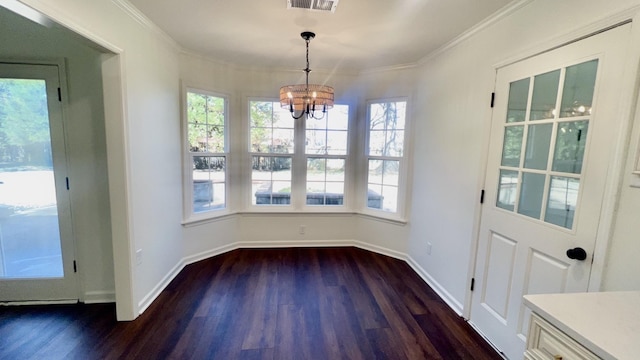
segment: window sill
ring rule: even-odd
[[[188,219],[182,221],[181,225],[184,227],[191,227],[213,222],[221,221],[229,219],[236,215],[238,213],[226,211],[215,214],[208,215],[207,217],[196,217]]]
[[[250,211],[228,212],[205,218],[193,219],[183,221],[181,226],[188,228],[214,222],[227,220],[232,218],[237,215],[242,216],[301,216],[325,216],[330,217],[335,216],[354,215],[365,219],[369,219],[388,223],[390,224],[404,226],[408,224],[408,220],[400,218],[389,217],[380,215],[360,212],[356,212],[348,210],[340,211],[336,211],[336,209],[332,209],[324,211],[313,210],[295,211],[291,209],[265,209],[262,211]]]

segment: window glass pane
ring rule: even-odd
[[[598,64],[598,60],[594,60],[568,67],[567,66],[564,84],[562,97],[560,117],[585,116],[591,115],[592,102]]]
[[[382,209],[382,185],[379,185],[370,183],[368,186],[367,199],[367,207],[372,208],[378,209]]]
[[[327,131],[327,154],[332,155],[347,155],[347,147],[348,135],[347,131]]]
[[[328,111],[326,118],[327,120],[327,128],[333,130],[348,130],[348,119],[349,119],[348,115],[349,105],[334,105],[334,108]]]
[[[307,159],[307,205],[343,205],[344,187],[345,159]]]
[[[385,144],[385,137],[386,131],[371,130],[369,134],[369,155],[380,156],[384,154]]]
[[[325,181],[326,159],[322,158],[318,159],[319,158],[312,158],[307,160],[307,181]]]
[[[328,159],[326,164],[327,170],[326,177],[327,181],[334,181],[343,182],[345,178],[345,159]]]
[[[252,156],[252,190],[253,196],[252,203],[257,205],[272,204],[290,204],[291,186],[291,171],[292,157]]]
[[[393,212],[397,211],[397,200],[399,177],[399,161],[383,160],[369,160],[368,199],[368,207],[379,208],[383,210]]]
[[[336,105],[334,108],[329,110],[323,119],[318,120],[311,118],[306,118],[306,142],[305,150],[306,154],[314,154],[347,155],[347,144],[348,138],[347,134],[348,118],[348,105]]]
[[[524,121],[526,116],[530,79],[527,78],[511,83],[510,86],[508,104],[507,118],[506,122],[508,123]]]
[[[294,129],[284,129],[274,128],[273,133],[273,141],[271,146],[268,152],[273,153],[293,153],[294,143]]]
[[[518,172],[509,170],[500,170],[499,186],[498,191],[498,197],[496,201],[496,206],[507,210],[514,211],[515,205],[517,187],[518,179]]]
[[[534,87],[531,107],[530,120],[550,119],[554,117],[554,113],[556,106],[560,73],[560,69],[547,73],[535,76],[534,81]]]
[[[285,153],[289,154],[293,153],[294,143],[294,123],[288,111],[282,110],[277,102],[250,101],[250,121],[251,125],[250,136],[250,148],[251,152],[270,153]]]
[[[225,168],[226,158],[219,156],[193,156],[193,172],[192,176],[193,182],[193,212],[196,213],[215,209],[224,208],[226,195],[225,190]]]
[[[382,184],[383,162],[382,160],[369,160],[368,173],[368,183],[371,184]]]
[[[319,119],[317,119],[313,117],[307,117],[305,122],[306,124],[306,129],[313,129],[326,130],[327,128],[327,118],[330,116],[326,113],[325,116]],[[333,110],[328,110],[331,111]]]
[[[540,219],[541,210],[545,181],[545,174],[523,173],[522,182],[520,193],[520,197],[518,205],[518,213],[527,216],[538,219]]]
[[[401,157],[403,153],[406,106],[406,102],[391,102],[387,103],[370,104],[369,125],[370,129],[369,138],[369,155],[377,155]]]
[[[563,177],[552,176],[549,191],[548,201],[545,216],[545,222],[551,223],[557,225],[570,229],[572,228],[577,201],[580,183],[579,179]]]
[[[392,212],[397,212],[398,188],[395,186],[389,186],[383,185],[382,195],[383,205],[382,210]]]
[[[387,137],[384,152],[384,156],[402,157],[403,153],[404,137],[404,131],[387,131]]]
[[[194,152],[216,152],[220,153],[225,151],[225,138],[224,134],[225,118],[225,103],[223,98],[194,92],[187,92],[187,133],[189,151]]]
[[[306,154],[326,154],[327,144],[327,138],[326,140],[327,132],[324,130],[306,130]]]
[[[580,174],[584,155],[588,130],[588,120],[573,122],[559,122],[552,168],[553,171]]]
[[[388,128],[402,130],[400,129],[405,129],[406,113],[406,102],[394,102],[395,110],[395,119],[394,117],[392,126],[388,126]]]
[[[386,185],[391,185],[398,186],[399,182],[398,183],[399,167],[399,161],[384,161],[383,184]]]
[[[535,125],[529,126],[526,147],[524,166],[526,168],[533,169],[546,170],[547,166],[551,136],[553,128],[553,124],[543,124],[539,125]]]
[[[520,167],[520,158],[522,145],[523,133],[524,126],[510,126],[505,128],[504,140],[501,166]]]
[[[188,130],[189,152],[207,152],[207,126],[204,124],[188,123]]]
[[[250,101],[250,127],[272,127],[273,112],[274,102],[256,101]],[[275,103],[277,107],[280,104]]]
[[[384,120],[384,115],[386,111],[386,107],[383,106],[387,104],[374,103],[370,105],[370,130],[386,130],[386,124]]]

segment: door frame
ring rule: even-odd
[[[638,104],[638,86],[640,82],[636,77],[639,71],[640,55],[640,45],[629,49],[624,70],[622,87],[624,96],[620,99],[619,116],[622,120],[616,136],[616,144],[611,156],[611,174],[606,181],[605,190],[600,217],[600,224],[597,232],[588,288],[589,292],[597,291],[601,289],[605,266],[607,252],[613,230],[614,216],[619,197],[619,191],[622,183],[627,156],[629,152],[630,130],[636,115],[636,108]],[[579,41],[619,26],[629,23],[640,23],[640,6],[635,6],[609,16],[600,19],[587,25],[544,42],[534,47],[521,52],[494,65],[494,78],[493,91],[495,89],[498,70],[507,66]],[[477,204],[474,220],[473,231],[473,237],[468,265],[467,286],[462,317],[469,320],[471,316],[472,293],[471,284],[474,277],[480,239],[480,224],[482,216],[482,204]],[[493,109],[485,116],[484,134],[487,134],[484,141],[481,160],[482,165],[478,173],[477,188],[478,198],[486,185],[485,182],[488,163],[489,149]],[[640,44],[640,27],[632,26],[630,35],[632,43]]]
[[[70,177],[70,171],[71,167],[69,154],[68,133],[67,133],[69,117],[68,86],[67,80],[66,63],[65,58],[45,58],[37,59],[33,58],[11,57],[1,57],[0,62],[6,64],[10,64],[32,66],[40,65],[47,66],[55,66],[57,69],[58,82],[61,100],[60,101],[60,108],[63,137],[64,159],[64,171],[67,177]],[[55,300],[13,301],[10,303],[19,305],[24,304],[47,304],[70,303],[75,303],[79,301],[83,292],[81,279],[83,274],[78,270],[73,273],[64,276],[72,276],[74,285],[75,294],[73,295],[73,299]],[[70,225],[69,231],[70,241],[72,245],[73,254],[66,254],[72,257],[74,262],[78,262],[78,251],[75,227],[76,226],[73,217],[73,203],[71,199],[71,189],[68,189],[67,198],[66,202],[69,204],[69,217]],[[79,269],[75,265],[74,269]]]

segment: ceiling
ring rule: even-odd
[[[287,10],[287,0],[128,0],[186,50],[222,61],[248,66],[303,69],[305,65],[305,44],[300,35],[303,30],[316,32],[316,38],[310,42],[310,68],[358,71],[364,69],[413,64],[508,4],[512,0],[339,0],[335,13],[294,8]]]

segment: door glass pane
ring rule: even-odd
[[[543,194],[544,193],[545,175],[525,172],[523,175],[518,208],[518,213],[527,216],[538,219],[540,218]]]
[[[500,173],[498,196],[496,203],[496,206],[507,210],[513,211],[515,206],[516,195],[518,179],[518,172],[509,170],[501,170]]]
[[[543,124],[539,125],[533,125],[529,126],[526,147],[524,166],[525,168],[532,169],[546,170],[549,153],[549,148],[553,128],[553,124]]]
[[[530,79],[526,78],[518,81],[512,82],[510,85],[506,123],[521,122],[525,120],[529,89]]]
[[[579,179],[563,177],[552,176],[550,184],[548,200],[545,216],[545,222],[551,223],[557,225],[570,229],[572,228],[577,201],[580,183]]]
[[[580,174],[585,150],[588,127],[588,120],[573,122],[559,122],[552,168],[553,171]]]
[[[40,278],[63,277],[63,271],[51,142],[45,80],[11,79],[0,79],[0,145],[0,278]]]
[[[535,76],[534,83],[534,87],[531,107],[530,120],[550,119],[554,117],[554,113],[556,106],[560,73],[560,70],[556,70],[551,72]]]
[[[516,167],[520,166],[520,159],[522,144],[523,132],[524,126],[510,126],[505,128],[504,142],[503,149],[501,165],[504,166]]]
[[[591,115],[591,110],[595,83],[598,64],[598,60],[593,60],[584,63],[568,67],[567,66],[562,97],[560,117],[585,116]]]

